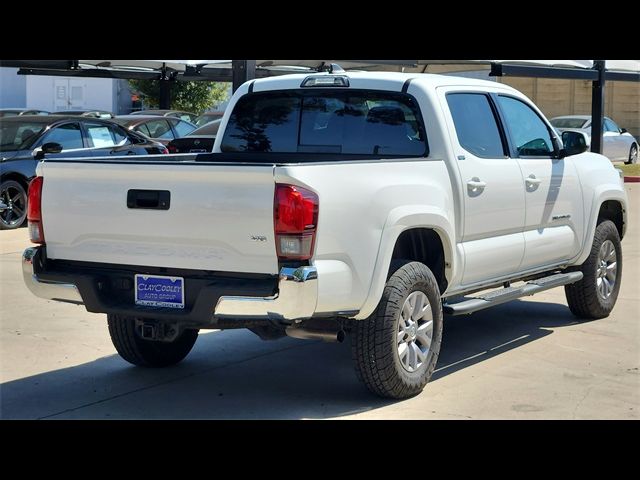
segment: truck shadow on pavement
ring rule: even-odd
[[[126,363],[115,354],[85,364],[44,373],[0,384],[0,418],[103,419],[197,419],[330,418],[365,412],[396,403],[373,396],[358,382],[351,363],[349,344],[328,344],[291,339],[263,342],[246,330],[202,333],[189,357],[178,366],[157,370],[136,368]],[[436,382],[445,376],[553,333],[550,329],[575,324],[576,320],[564,304],[515,301],[466,317],[445,317],[443,345],[437,367],[431,382]],[[422,395],[430,395],[428,385]]]

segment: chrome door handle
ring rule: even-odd
[[[526,183],[533,185],[540,185],[542,182],[542,180],[535,177],[536,176],[532,174],[524,180],[526,180]]]

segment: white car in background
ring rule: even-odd
[[[603,134],[603,154],[612,161],[624,161],[626,164],[637,163],[638,155],[638,141],[625,129],[620,127],[608,117],[604,117]],[[590,145],[591,125],[591,115],[572,115],[552,118],[550,122],[555,129],[561,133],[565,131],[578,131],[585,134],[588,146]]]

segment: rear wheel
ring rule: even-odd
[[[630,149],[628,160],[624,163],[627,164],[636,164],[638,159],[638,146],[637,144],[633,144]]]
[[[423,389],[434,371],[440,348],[442,333],[442,309],[438,284],[430,269],[422,263],[406,261],[398,265],[386,284],[382,298],[376,310],[367,320],[353,321],[352,332],[352,352],[358,376],[370,391],[380,396],[398,399],[408,398],[420,393]]]
[[[22,184],[14,180],[8,180],[0,183],[0,229],[5,230],[18,228],[24,224],[27,214],[27,194],[25,189]]]
[[[128,362],[138,366],[151,367],[164,367],[176,364],[185,358],[192,348],[198,338],[198,330],[191,329],[185,330],[172,342],[165,342],[148,340],[141,338],[136,328],[136,318],[114,315],[107,315],[109,331],[113,344],[121,357]]]
[[[603,318],[609,315],[615,305],[621,284],[622,264],[622,252],[618,231],[614,223],[609,220],[605,220],[596,227],[592,248],[589,256],[580,268],[584,275],[581,281],[565,286],[565,292],[569,307],[572,313],[580,318],[591,319]]]

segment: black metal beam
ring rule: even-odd
[[[159,109],[171,109],[171,89],[172,83],[175,79],[177,72],[168,70],[164,62],[161,70],[160,81],[159,79],[160,86],[159,99]]]
[[[640,82],[640,72],[637,73],[633,72],[617,72],[607,71],[605,74],[606,81],[625,81]]]
[[[167,78],[163,79],[160,79],[159,108],[162,109],[171,109],[171,83],[172,81]]]
[[[605,60],[594,60],[594,71],[598,75],[597,79],[592,82],[592,102],[591,125],[591,151],[595,153],[602,153],[603,133],[604,105],[604,96],[606,79],[605,72]]]
[[[241,85],[247,81],[255,78],[256,66],[256,60],[232,60],[232,90],[235,94],[235,92]]]
[[[43,75],[54,76],[77,77],[100,78],[125,79],[145,79],[156,80],[160,78],[160,73],[156,72],[123,71],[95,69],[62,70],[22,68],[17,71],[17,75]]]
[[[228,68],[214,67],[209,68],[203,68],[197,71],[191,68],[187,68],[184,74],[178,75],[177,80],[182,81],[204,81],[227,82],[232,82],[233,80],[232,69]],[[272,68],[269,69],[257,67],[255,70],[255,78],[264,78],[284,75],[301,72],[291,71],[293,70]],[[309,69],[309,73],[313,73],[313,71]]]
[[[78,60],[0,60],[0,67],[26,68],[41,69],[50,69],[65,70],[78,68]]]
[[[518,65],[508,64],[492,63],[491,66],[490,76],[505,76],[526,77],[549,78],[567,79],[590,80],[592,81],[598,79],[598,73],[594,70],[589,69],[565,68]]]

